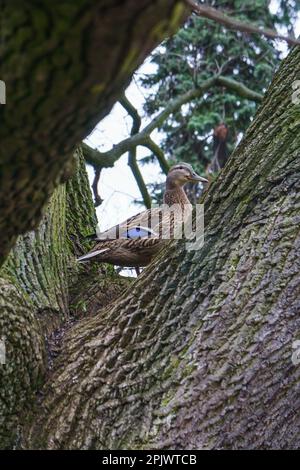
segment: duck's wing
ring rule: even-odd
[[[157,219],[159,211],[159,208],[155,208],[153,209],[149,209],[133,216],[129,218],[123,222],[114,226],[107,230],[100,233],[94,238],[96,242],[111,240],[115,240],[117,238],[128,238],[132,239],[137,238],[154,237],[155,239],[158,235],[156,230],[157,226],[156,218]]]
[[[99,234],[95,239],[96,243],[92,250],[78,259],[78,261],[84,261],[99,255],[118,250],[128,250],[137,253],[144,250],[152,249],[160,240],[158,232],[151,227],[151,221],[155,228],[158,229],[157,223],[160,211],[158,207],[150,210],[144,211],[128,219],[124,222],[113,227]]]

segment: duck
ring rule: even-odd
[[[106,263],[121,267],[131,267],[136,269],[137,274],[139,274],[139,268],[147,266],[163,247],[170,238],[174,238],[175,223],[177,224],[187,219],[190,215],[192,211],[192,206],[184,190],[185,183],[208,183],[207,179],[200,176],[195,172],[189,163],[179,162],[171,167],[168,171],[163,199],[164,207],[175,207],[175,211],[180,212],[180,218],[170,215],[170,211],[163,210],[159,207],[151,208],[131,217],[124,221],[97,235],[95,239],[96,243],[92,250],[77,259],[78,262],[94,261]]]

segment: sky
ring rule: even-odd
[[[102,169],[101,176],[98,187],[99,193],[104,202],[97,209],[97,215],[101,231],[110,227],[143,210],[143,206],[134,203],[134,199],[141,199],[139,190],[130,169],[127,164],[128,154],[124,154],[115,164],[113,168]],[[129,136],[132,122],[131,118],[118,102],[113,108],[110,114],[100,122],[86,140],[89,145],[102,151],[108,150],[115,144]],[[126,91],[126,95],[142,117],[143,127],[149,122],[143,110],[143,104],[145,100],[146,91],[139,86],[136,80],[139,74],[146,74],[153,73],[156,67],[147,59],[137,72],[133,81]],[[150,163],[140,167],[144,178],[147,184],[153,182],[163,182],[164,178],[157,163]],[[139,146],[137,149],[137,160],[150,154],[149,150]],[[94,169],[88,166],[87,168],[91,184],[94,176]],[[159,144],[160,139],[159,133],[154,131],[152,135],[154,141]]]
[[[101,177],[98,186],[99,193],[104,202],[96,210],[99,223],[99,230],[104,230],[143,210],[142,206],[133,203],[135,199],[140,199],[140,194],[136,183],[127,164],[128,155],[126,153],[116,162],[113,168],[103,169],[101,173]],[[113,108],[109,115],[101,121],[87,138],[86,141],[91,147],[104,151],[108,150],[115,144],[129,136],[131,125],[131,119],[121,105],[117,103]],[[149,122],[143,111],[143,105],[147,91],[136,82],[140,74],[154,73],[156,65],[151,64],[149,57],[135,74],[132,82],[126,91],[126,95],[139,112],[144,126]],[[163,182],[164,178],[157,163],[140,166],[144,179],[147,184],[153,182]],[[137,149],[137,156],[138,160],[144,156],[149,155],[150,151],[140,146]],[[152,134],[153,139],[158,145],[160,141],[160,134],[155,130]],[[278,41],[278,46],[282,51],[285,56],[287,49],[284,42]],[[93,180],[94,172],[93,168],[88,166],[88,173],[91,185]],[[300,36],[300,13],[296,26],[296,36]],[[276,13],[277,2],[273,0],[270,6],[272,13]]]

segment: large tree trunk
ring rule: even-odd
[[[64,339],[61,353],[43,391],[43,399],[34,414],[22,446],[29,448],[115,449],[144,448],[206,449],[225,448],[297,448],[300,444],[299,429],[300,423],[299,366],[292,361],[292,343],[299,338],[300,278],[299,248],[300,194],[300,108],[291,101],[292,83],[300,74],[300,48],[295,48],[281,66],[248,132],[205,199],[206,229],[203,249],[193,252],[187,251],[183,241],[166,249],[112,307],[102,309],[92,318],[84,319],[70,329]]]
[[[1,79],[6,83],[6,104],[0,107],[0,266],[5,260],[18,235],[35,228],[40,220],[43,207],[64,174],[70,171],[74,149],[109,111],[129,82],[134,71],[156,45],[167,35],[176,30],[187,11],[181,0],[79,0],[72,2],[65,0],[30,2],[16,2],[9,0],[0,0],[1,25],[0,42]]]
[[[90,248],[85,237],[96,229],[96,217],[83,158],[80,151],[76,151],[74,158],[77,171],[71,180],[57,188],[52,197],[38,229],[19,238],[13,250],[0,272],[0,340],[4,341],[6,346],[6,365],[0,364],[0,448],[10,447],[16,443],[23,423],[34,403],[34,393],[41,387],[47,370],[51,365],[58,348],[57,340],[65,328],[80,315],[89,315],[106,304],[118,295],[128,283],[114,275],[111,269],[79,266],[74,256],[82,253]]]

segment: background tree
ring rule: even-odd
[[[157,67],[156,71],[139,80],[149,91],[144,107],[147,114],[152,115],[167,105],[170,100],[186,92],[221,71],[222,76],[236,80],[262,95],[269,85],[275,70],[278,66],[280,58],[279,46],[271,39],[267,39],[257,34],[250,35],[242,32],[231,31],[221,25],[203,18],[193,15],[173,37],[168,39],[151,54],[152,61]],[[198,171],[204,172],[214,155],[212,140],[214,128],[224,121],[229,128],[228,153],[232,151],[238,140],[248,127],[257,109],[257,102],[239,97],[235,91],[221,86],[212,86],[204,95],[189,102],[174,112],[158,127],[162,132],[161,146],[168,160],[175,161],[188,161],[197,167]],[[237,0],[226,1],[225,0],[206,2],[234,17],[263,27],[292,29],[298,9],[295,2],[279,2],[277,15],[271,14],[269,6],[270,2],[266,0],[243,1]]]

